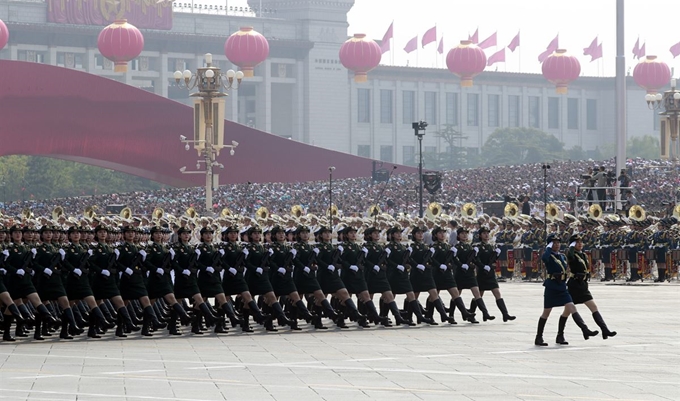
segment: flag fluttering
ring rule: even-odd
[[[436,24],[434,27],[426,31],[422,38],[421,44],[423,48],[424,47],[428,44],[434,42],[436,42],[437,33],[436,32]]]

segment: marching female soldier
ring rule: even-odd
[[[16,304],[14,303],[10,294],[5,286],[5,281],[7,273],[7,269],[5,267],[5,263],[9,256],[9,252],[7,249],[3,249],[0,255],[0,301],[6,308],[4,312],[3,331],[3,341],[8,341],[12,342],[16,340],[11,335],[11,324],[15,318],[19,322],[24,321]],[[7,233],[7,229],[3,226],[0,225],[0,249],[4,248],[4,238]]]
[[[484,267],[479,261],[477,256],[479,251],[479,247],[473,247],[469,244],[468,237],[468,230],[462,227],[457,230],[458,241],[456,257],[458,260],[458,267],[455,272],[455,278],[459,291],[466,289],[470,289],[473,295],[475,303],[482,313],[484,321],[496,319],[490,315],[482,298],[479,288],[476,275],[476,266]]]

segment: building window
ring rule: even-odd
[[[488,127],[499,127],[499,116],[500,100],[500,96],[495,94],[489,94],[488,97]]]
[[[403,146],[403,164],[408,165],[414,165],[415,163],[415,146]]]
[[[371,149],[370,145],[358,145],[357,154],[358,156],[367,158],[371,158],[371,153],[370,149]]]
[[[390,145],[381,145],[380,150],[380,160],[386,162],[392,162],[393,160],[393,147]]]
[[[597,99],[587,99],[587,130],[597,130]]]
[[[393,90],[381,90],[380,93],[381,101],[380,105],[381,109],[381,123],[386,124],[391,124],[393,121]]]
[[[446,93],[446,124],[453,125],[459,125],[458,111],[459,107],[458,106],[458,93]]]
[[[358,103],[357,101],[358,107],[358,123],[370,123],[370,89],[358,89]]]
[[[403,101],[403,123],[409,125],[413,122],[416,121],[415,116],[415,91],[402,91]]]
[[[567,98],[567,120],[568,129],[579,129],[579,99],[575,98]]]
[[[428,154],[436,154],[437,152],[437,147],[435,146],[424,146],[423,149],[423,155]]]
[[[520,127],[520,119],[521,113],[520,104],[521,106],[520,100],[520,96],[516,95],[508,95],[508,125],[511,127]]]
[[[478,113],[479,107],[479,94],[467,94],[467,126],[479,126],[479,117]]]
[[[529,126],[533,128],[540,128],[540,115],[541,117],[540,108],[540,97],[532,96],[528,96],[529,110]]]
[[[425,92],[425,121],[432,125],[437,125],[437,98],[438,92],[431,92],[427,91],[429,92]]]
[[[556,97],[548,97],[548,129],[559,129],[560,99]]]

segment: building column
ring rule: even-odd
[[[159,57],[159,76],[155,90],[158,95],[168,98],[169,90],[168,88],[171,76],[168,70],[168,57],[167,52],[162,52]]]

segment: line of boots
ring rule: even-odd
[[[571,314],[572,318],[578,327],[581,329],[584,339],[587,340],[591,337],[597,336],[600,332],[598,331],[591,331],[587,326],[578,312]],[[617,332],[609,330],[604,320],[599,311],[593,312],[593,319],[602,331],[602,335],[603,339],[616,336]],[[565,339],[564,334],[564,330],[569,316],[559,316],[558,329],[556,340],[556,344],[561,345],[568,345],[568,343]],[[537,332],[535,340],[535,345],[540,346],[545,346],[549,345],[543,340],[543,334],[547,319],[540,317],[538,323]]]

